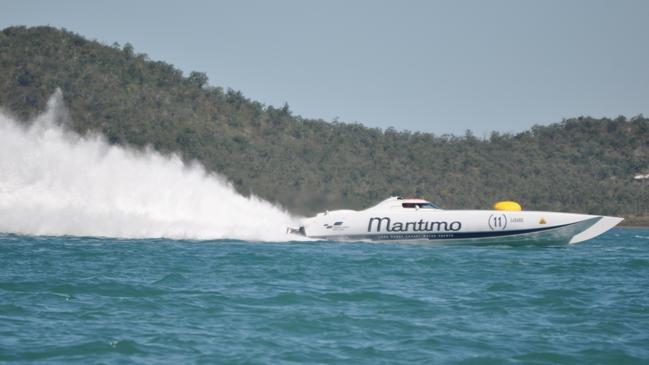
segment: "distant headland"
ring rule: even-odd
[[[493,133],[485,138],[478,138],[469,131],[463,136],[443,135],[366,127],[360,124],[308,119],[293,115],[287,103],[281,107],[269,106],[247,99],[241,92],[209,85],[205,73],[193,72],[186,76],[173,66],[136,53],[131,45],[105,45],[70,32],[50,27],[10,27],[0,31],[0,106],[26,123],[43,110],[48,97],[58,88],[62,89],[68,114],[62,121],[70,129],[80,134],[102,133],[110,143],[142,148],[148,145],[162,153],[178,153],[184,160],[201,162],[206,169],[226,176],[240,193],[257,195],[297,213],[308,214],[325,209],[367,207],[390,195],[417,196],[428,198],[442,207],[467,208],[488,208],[498,200],[516,200],[526,209],[577,212],[625,216],[629,225],[649,225],[649,179],[634,179],[638,175],[649,174],[649,120],[643,116],[607,118],[576,117],[546,126],[537,126],[518,134]],[[408,118],[408,111],[403,109],[403,118]]]

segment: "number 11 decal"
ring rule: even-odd
[[[503,230],[506,228],[507,224],[507,218],[505,214],[494,214],[489,217],[489,222],[488,220],[489,228],[492,230]]]

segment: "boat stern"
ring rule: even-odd
[[[286,233],[288,234],[292,234],[297,235],[304,236],[306,237],[305,227],[303,226],[298,227],[300,228],[295,228],[287,227],[287,229]]]

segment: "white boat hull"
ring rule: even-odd
[[[406,241],[492,243],[531,242],[550,243],[577,243],[593,238],[607,231],[622,221],[622,218],[581,214],[531,211],[472,210],[397,209],[401,206],[386,206],[385,202],[375,207],[360,211],[343,210],[320,213],[315,217],[304,220],[300,230],[294,230],[314,239],[339,240]]]

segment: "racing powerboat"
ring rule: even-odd
[[[376,205],[362,211],[348,210],[327,211],[303,220],[299,228],[288,228],[288,233],[297,234],[316,239],[337,240],[408,241],[431,241],[485,243],[529,242],[562,243],[576,243],[591,239],[611,229],[624,219],[616,217],[568,213],[535,211],[523,211],[518,203],[510,201],[498,202],[492,210],[442,210],[427,200],[391,197]]]

